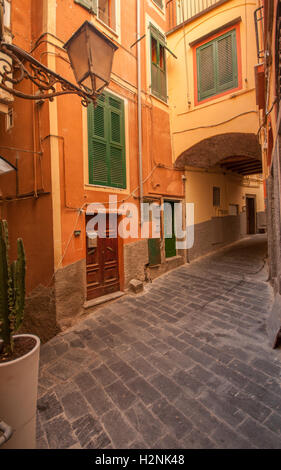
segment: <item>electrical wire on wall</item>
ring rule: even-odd
[[[184,0],[179,0],[181,1],[182,17],[182,26],[184,41],[184,47],[185,63],[186,83],[187,99],[188,107],[192,106],[191,105],[190,96],[189,85],[188,68],[187,53],[187,49],[186,36],[184,20],[185,16],[184,11]]]
[[[246,53],[246,71],[245,69],[246,74],[245,79],[245,84],[247,88],[248,86],[248,26],[247,9],[247,0],[245,0],[245,41],[246,47],[245,45]]]

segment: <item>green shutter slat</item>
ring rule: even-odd
[[[104,138],[105,136],[105,132],[104,113],[104,109],[103,107],[98,105],[95,110],[94,115],[94,133],[96,136]]]
[[[88,158],[89,178],[89,184],[93,184],[94,165],[93,160],[93,142],[92,138],[94,121],[94,108],[93,104],[90,104],[87,109],[88,117]]]
[[[121,143],[121,117],[120,115],[113,112],[111,114],[111,140],[114,142],[122,144]]]
[[[116,99],[115,99],[111,97],[109,97],[109,105],[119,110],[121,109],[121,102]]]
[[[108,183],[108,175],[107,160],[106,155],[107,157],[107,147],[105,143],[100,142],[93,140],[93,159],[92,157],[93,165],[93,184],[105,185],[109,184]]]
[[[160,97],[164,100],[168,99],[167,98],[167,89],[166,74],[164,71],[160,70],[159,73],[159,83]]]
[[[112,186],[122,188],[126,187],[126,178],[125,155],[124,143],[125,143],[124,115],[124,109],[123,102],[114,98],[109,97],[109,104],[113,107],[120,109],[120,112],[110,109],[111,140],[110,145],[110,180]]]
[[[167,100],[167,81],[166,68],[165,47],[164,49],[165,42],[165,38],[154,26],[150,24],[151,36],[151,90],[152,94],[166,102]],[[155,44],[156,42],[156,51],[157,49],[156,58],[156,63],[152,61],[152,43]],[[162,63],[161,62],[161,57],[163,58]]]
[[[236,35],[234,30],[230,33],[217,41],[217,49],[218,71],[218,90],[221,91],[236,87],[238,85],[237,80],[237,65],[236,42]]]
[[[162,34],[156,27],[151,24],[149,26],[151,33],[154,37],[157,40],[162,44],[166,45],[166,40],[165,35]]]
[[[216,92],[215,69],[215,54],[214,43],[209,44],[197,49],[198,78],[198,95],[199,101],[212,95]]]
[[[124,187],[124,182],[123,161],[123,153],[121,148],[118,148],[112,145],[111,144],[110,151],[110,174],[111,184],[114,186],[122,188]]]
[[[151,79],[152,81],[151,86],[151,90],[154,95],[159,96],[159,90],[158,67],[153,62],[151,65]]]

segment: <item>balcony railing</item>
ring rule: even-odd
[[[181,0],[177,2],[177,24],[180,24],[185,21],[203,12],[209,8],[221,2],[223,0]]]

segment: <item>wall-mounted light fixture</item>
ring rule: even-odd
[[[77,30],[64,46],[69,56],[70,61],[78,86],[65,79],[60,75],[54,72],[46,67],[29,54],[20,48],[12,44],[3,41],[3,7],[0,11],[0,52],[2,52],[0,59],[0,88],[11,94],[21,98],[40,101],[47,99],[52,100],[57,96],[69,94],[76,94],[82,98],[82,105],[87,106],[92,101],[96,102],[98,95],[102,92],[103,88],[109,84],[111,73],[114,54],[118,47],[92,24],[87,21]],[[34,95],[27,94],[14,88],[25,80],[30,80],[38,89]]]

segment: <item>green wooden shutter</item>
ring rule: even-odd
[[[110,180],[111,186],[122,188],[126,187],[126,169],[125,165],[124,142],[124,103],[119,100],[117,101],[115,98],[109,97],[109,101],[110,129],[110,175]]]
[[[217,62],[218,66],[217,79],[217,88],[219,92],[225,91],[225,90],[236,87],[238,84],[237,62],[236,41],[236,31],[234,30],[229,33],[223,36],[217,40]]]
[[[197,49],[197,65],[198,87],[198,99],[199,101],[208,97],[216,93],[216,81],[215,58],[215,47],[214,43],[209,43]]]
[[[158,30],[152,25],[150,25],[151,37],[151,90],[154,95],[158,97],[164,101],[167,101],[167,83],[166,66],[165,43],[165,36]],[[152,47],[154,43],[156,50],[156,61],[152,61]],[[163,60],[161,65],[161,56]]]
[[[94,13],[95,14],[97,14],[98,3],[97,5],[98,0],[74,0],[75,2],[76,3],[80,5],[90,11]]]
[[[96,108],[90,104],[88,108],[88,129],[89,151],[89,183],[98,185],[122,188],[126,188],[126,170],[125,147],[124,103],[125,102],[105,92],[99,99]]]
[[[238,86],[238,71],[237,58],[236,35],[236,30],[233,30],[197,48],[197,65],[198,101],[202,100]]]
[[[108,183],[107,154],[107,143],[106,128],[107,124],[106,119],[106,111],[104,103],[100,99],[95,109],[93,105],[89,105],[88,116],[88,126],[91,131],[89,134],[89,180],[90,184],[107,185]]]

